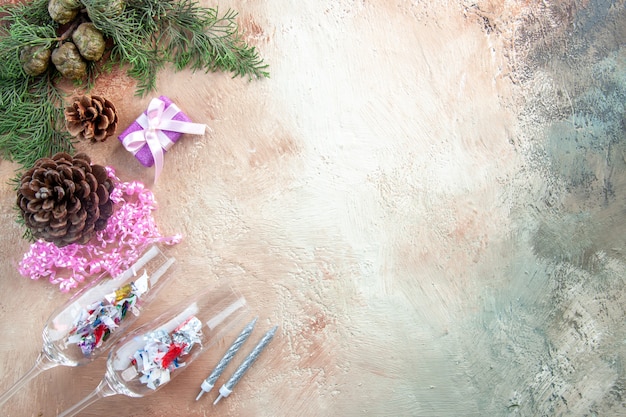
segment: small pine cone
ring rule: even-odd
[[[104,98],[97,96],[83,96],[78,99],[70,106],[65,108],[66,128],[71,135],[82,140],[89,140],[92,142],[102,142],[114,134],[118,123],[118,119],[115,107],[112,102]]]
[[[21,177],[20,186],[17,192],[17,204],[25,223],[35,238],[43,239],[60,247],[73,243],[86,244],[96,232],[104,229],[113,211],[113,203],[109,197],[115,185],[102,165],[91,165],[90,157],[82,152],[74,156],[61,152],[49,158],[42,158],[35,162],[34,166]]]
[[[79,12],[79,6],[75,7],[66,7],[72,4],[66,3],[62,0],[49,0],[48,9],[49,14],[52,19],[56,22],[60,24],[66,24],[70,22],[75,19]]]
[[[90,61],[97,61],[102,58],[105,48],[106,43],[103,34],[97,29],[93,23],[89,22],[86,22],[79,25],[72,35],[72,39],[83,58]]]
[[[83,79],[87,74],[87,64],[80,54],[76,45],[72,42],[68,41],[63,43],[62,45],[54,49],[51,54],[51,60],[54,65],[61,75],[69,79],[76,80]]]
[[[42,46],[26,46],[20,52],[20,61],[22,64],[23,69],[26,74],[32,76],[36,76],[40,75],[46,71],[48,67],[51,54],[51,50]]]

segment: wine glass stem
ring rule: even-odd
[[[75,415],[100,399],[108,396],[118,394],[111,387],[104,378],[100,383],[96,389],[86,396],[80,401],[73,406],[57,416],[58,417],[71,417]]]
[[[53,367],[58,366],[58,363],[53,361],[46,355],[41,351],[36,360],[34,365],[18,380],[4,393],[0,397],[0,406],[1,406],[30,381],[44,371]]]

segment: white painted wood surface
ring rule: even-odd
[[[453,416],[560,415],[614,415],[623,408],[624,376],[624,267],[621,235],[606,223],[623,215],[620,203],[604,215],[582,196],[574,205],[565,187],[547,173],[549,163],[537,156],[543,148],[542,130],[527,106],[540,96],[540,88],[562,82],[547,72],[522,81],[512,72],[525,56],[519,48],[521,21],[533,8],[492,1],[479,2],[481,8],[462,2],[373,1],[277,1],[220,1],[220,8],[235,7],[246,36],[270,65],[271,78],[249,82],[222,74],[162,72],[157,92],[174,100],[194,121],[207,123],[211,131],[203,137],[184,137],[167,153],[164,170],[157,184],[151,185],[153,172],[137,163],[113,137],[101,145],[79,144],[98,163],[113,166],[123,181],[140,180],[151,186],[160,208],[154,213],[163,234],[182,233],[183,241],[167,251],[178,259],[176,282],[154,309],[154,315],[200,288],[230,280],[247,298],[260,317],[254,339],[276,323],[280,333],[231,395],[213,407],[214,391],[195,402],[200,385],[232,340],[225,340],[154,396],[136,399],[119,396],[102,399],[81,416]],[[15,220],[13,188],[8,182],[17,166],[0,160],[0,252],[0,391],[31,366],[41,346],[41,329],[49,314],[68,298],[49,283],[21,278],[15,267],[28,247]],[[104,359],[82,368],[56,368],[41,375],[0,410],[1,416],[54,416],[91,392],[104,374]],[[134,98],[133,83],[115,71],[101,79],[93,92],[113,100],[120,113],[120,133],[145,107],[151,97]],[[590,253],[602,268],[602,274],[536,249],[557,247],[559,238],[565,247],[591,248],[589,240],[615,246]],[[604,227],[604,236],[577,235],[557,221],[570,204]]]

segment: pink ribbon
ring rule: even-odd
[[[134,155],[144,146],[147,144],[154,158],[155,174],[155,183],[160,173],[164,163],[164,150],[168,150],[173,146],[174,142],[163,133],[163,130],[198,135],[203,135],[207,126],[203,124],[174,120],[170,120],[181,111],[175,104],[171,104],[165,110],[165,103],[157,98],[153,98],[150,102],[146,113],[142,113],[136,121],[144,129],[127,134],[122,143],[125,148]]]
[[[149,245],[157,243],[172,245],[180,243],[182,235],[165,236],[159,231],[153,213],[158,207],[153,193],[141,182],[121,182],[115,175],[113,168],[106,167],[109,177],[115,180],[115,186],[109,198],[114,202],[115,209],[108,221],[105,229],[97,232],[92,240],[84,245],[74,243],[63,247],[58,247],[53,243],[39,240],[31,244],[30,248],[19,263],[18,269],[21,275],[35,280],[46,277],[51,283],[59,285],[62,292],[67,292],[76,287],[87,278],[100,279],[97,275],[105,271],[112,276],[116,276],[135,262]]]

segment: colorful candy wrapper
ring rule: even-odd
[[[181,324],[170,334],[161,329],[145,335],[146,344],[133,354],[131,362],[134,366],[127,369],[122,377],[128,381],[141,373],[140,382],[144,384],[149,388],[154,390],[169,381],[171,371],[185,365],[184,356],[190,353],[194,346],[201,345],[202,330],[202,323],[197,317],[191,316]]]
[[[138,312],[135,307],[144,293],[148,290],[148,276],[146,272],[133,282],[122,287],[110,294],[105,295],[102,301],[96,302],[87,308],[83,308],[74,323],[74,327],[67,339],[67,343],[78,345],[85,357],[91,356],[94,350],[100,346],[119,325],[129,310],[137,316]]]

